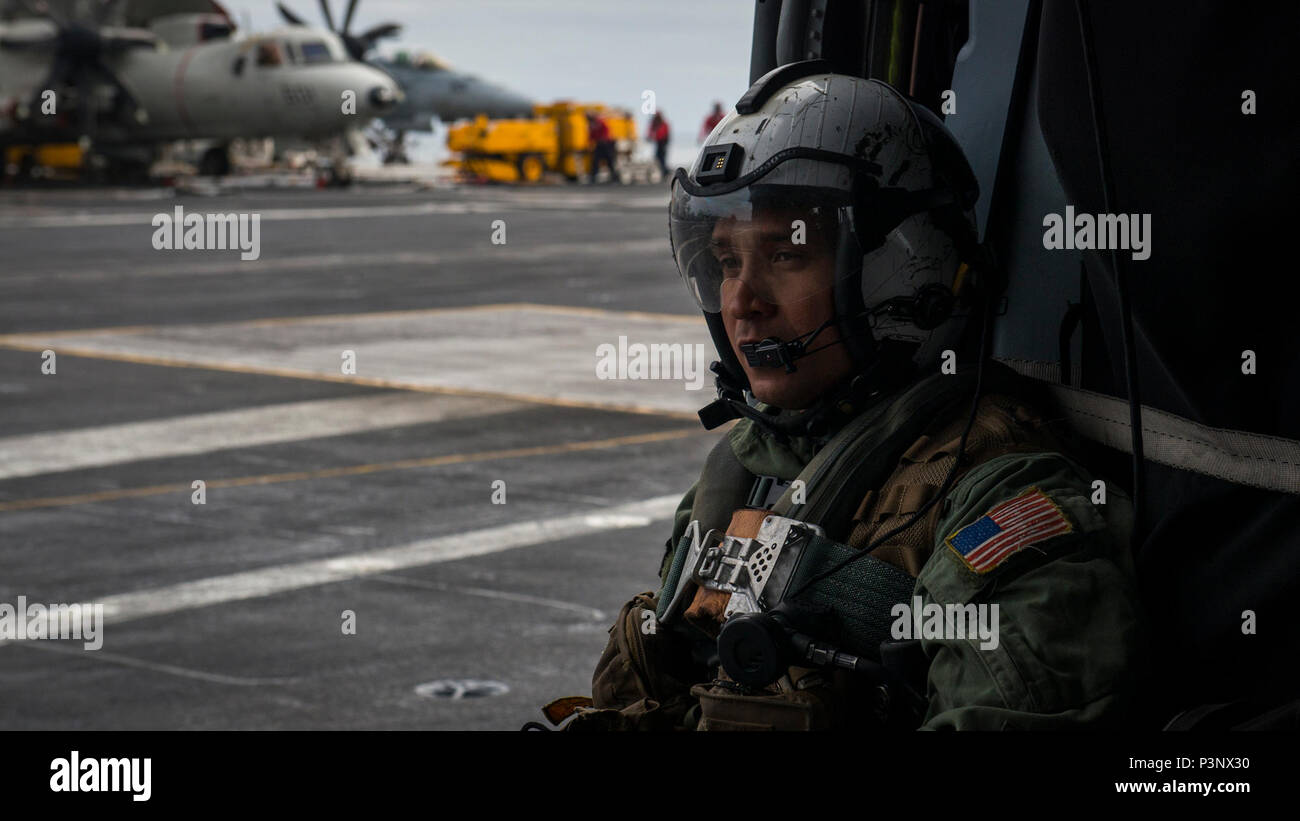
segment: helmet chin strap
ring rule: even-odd
[[[861,412],[866,402],[882,392],[883,388],[874,385],[870,377],[877,366],[873,366],[862,373],[856,374],[820,396],[814,405],[795,415],[783,417],[771,412],[765,412],[745,402],[740,388],[733,383],[725,369],[716,361],[713,365],[720,397],[699,411],[699,416],[705,428],[711,430],[733,419],[748,418],[784,445],[793,437],[811,437],[815,439],[830,436],[844,423]]]

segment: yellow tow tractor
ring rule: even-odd
[[[599,104],[582,104],[563,101],[548,105],[534,105],[534,117],[526,119],[489,119],[485,116],[455,124],[448,130],[447,147],[459,156],[444,163],[458,168],[462,177],[471,180],[510,183],[538,183],[550,172],[561,175],[571,181],[589,172],[593,145],[589,138],[586,116],[589,111],[604,119],[617,146],[620,162],[630,158],[636,144],[637,130],[635,121],[629,113],[612,109]]]
[[[31,177],[36,169],[41,169],[46,176],[59,176],[73,178],[81,172],[85,154],[77,143],[50,143],[52,144],[12,145],[4,149],[4,167],[16,169],[19,177]]]

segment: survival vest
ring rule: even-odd
[[[847,557],[906,520],[939,491],[955,461],[975,388],[975,372],[934,375],[870,406],[836,433],[794,477],[755,476],[740,463],[728,435],[711,451],[695,489],[690,517],[702,529],[730,530],[735,536],[752,536],[768,512],[820,526],[824,531],[803,552],[796,583]],[[553,725],[578,711],[569,729],[819,729],[881,722],[883,712],[858,678],[842,670],[790,668],[782,682],[756,694],[734,686],[720,669],[711,683],[699,667],[691,669],[689,648],[674,624],[647,633],[645,625],[665,617],[670,602],[705,590],[681,578],[691,537],[681,534],[658,595],[639,594],[622,609],[593,677],[593,696],[555,700],[543,710]],[[929,514],[835,574],[809,587],[801,598],[832,608],[839,625],[838,645],[847,652],[879,658],[881,644],[889,638],[892,606],[912,597],[916,577],[931,555],[944,504],[935,504]],[[986,365],[985,386],[956,477],[1002,454],[1062,450],[1051,425],[1025,397],[1031,389],[1009,369],[991,362]],[[717,617],[724,602],[699,602],[693,616]],[[793,482],[770,504],[771,489],[787,479],[799,479],[803,489]],[[681,583],[696,589],[678,593]]]
[[[756,509],[821,526],[826,533],[809,545],[791,588],[870,544],[878,536],[903,524],[937,493],[955,463],[974,388],[974,371],[934,375],[916,383],[895,397],[874,404],[843,427],[804,468],[772,505],[757,498],[780,477],[756,477],[739,462],[726,436],[711,451],[697,486],[691,516],[702,532],[711,529],[726,531],[738,523],[743,530],[728,535],[752,537],[757,530]],[[845,650],[875,656],[881,642],[888,638],[892,605],[910,599],[915,579],[931,554],[942,506],[936,503],[922,519],[871,550],[870,554],[809,588],[805,596],[812,605],[829,605],[839,618]],[[986,379],[993,384],[981,399],[956,478],[977,465],[1007,453],[1061,450],[1059,441],[1034,407],[1019,397],[1018,378],[992,362]],[[680,538],[658,599],[657,618],[664,619],[680,585],[690,533]]]

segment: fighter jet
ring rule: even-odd
[[[444,61],[426,51],[413,56],[399,51],[393,59],[376,58],[370,61],[398,81],[406,95],[406,100],[384,117],[386,124],[408,130],[426,130],[431,116],[446,122],[485,114],[490,118],[531,116],[533,103],[531,99],[475,76],[458,72]]]
[[[321,11],[328,27],[337,34],[355,60],[363,60],[387,73],[401,86],[405,99],[391,111],[382,115],[386,142],[385,161],[404,161],[403,141],[406,131],[432,132],[432,119],[448,122],[484,114],[492,118],[527,117],[532,115],[534,100],[473,75],[462,73],[431,54],[398,52],[394,58],[368,57],[378,40],[399,34],[400,25],[393,23],[378,24],[355,36],[349,31],[357,5],[357,0],[350,0],[341,27],[336,28],[327,0],[320,0]],[[282,3],[276,3],[281,15],[292,26],[306,26],[305,22]]]
[[[219,175],[229,171],[228,142],[236,138],[284,137],[323,141],[364,126],[374,117],[391,111],[402,98],[396,82],[381,71],[352,59],[343,41],[331,31],[298,25],[236,41],[222,36],[173,48],[152,28],[107,25],[119,2],[99,2],[88,19],[18,0],[23,14],[0,23],[0,146],[79,141],[102,156],[123,163],[146,163],[159,143],[185,139],[206,139],[218,142],[203,155],[200,172]]]

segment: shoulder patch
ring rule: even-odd
[[[1026,547],[1074,531],[1071,521],[1056,503],[1036,486],[998,505],[976,520],[948,536],[945,542],[971,570],[979,574],[988,573],[1000,565],[1009,557]]]

